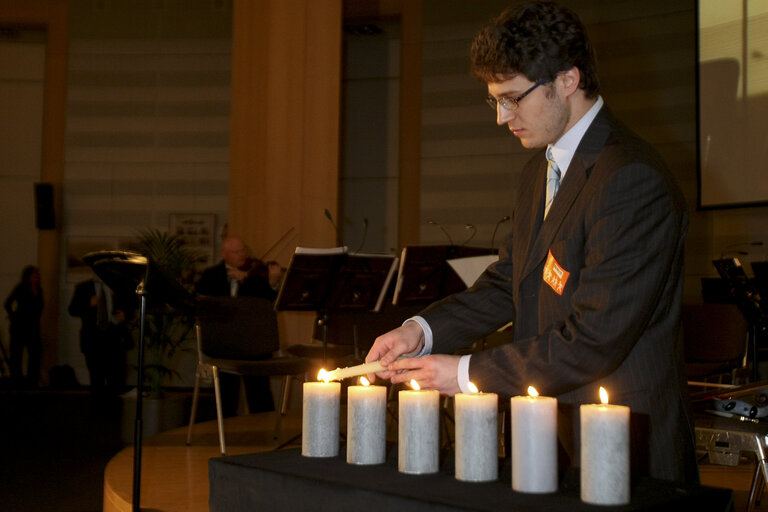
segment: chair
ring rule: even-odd
[[[748,375],[746,358],[748,342],[748,325],[744,316],[734,304],[703,304],[683,304],[681,317],[684,337],[686,371],[690,385],[709,385],[714,381],[718,384],[733,385],[744,379],[744,375]]]
[[[291,377],[303,376],[310,368],[310,361],[304,358],[280,355],[280,343],[276,315],[271,302],[265,299],[252,297],[200,297],[198,301],[196,331],[198,359],[187,439],[187,445],[191,444],[192,432],[197,410],[200,382],[203,377],[213,378],[221,455],[226,454],[219,376],[220,372],[244,376],[284,376],[281,388],[278,411],[274,435],[277,440],[281,420],[286,412]]]

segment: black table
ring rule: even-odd
[[[468,483],[455,480],[452,469],[452,456],[445,457],[446,467],[438,473],[430,475],[404,475],[397,471],[397,446],[389,450],[386,464],[374,466],[354,466],[346,463],[344,450],[335,458],[304,458],[297,449],[215,458],[209,460],[210,512],[233,512],[261,510],[294,512],[304,510],[316,512],[375,511],[451,511],[466,510],[489,511],[545,511],[549,512],[694,510],[700,511],[731,511],[733,507],[733,494],[731,490],[699,486],[684,486],[660,480],[642,479],[633,482],[631,503],[627,506],[617,507],[587,505],[580,501],[578,471],[568,471],[562,478],[558,493],[539,495],[518,493],[512,490],[509,461],[502,461],[498,481],[485,483]]]

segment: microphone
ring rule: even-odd
[[[467,224],[463,227],[467,230],[472,230],[472,232],[468,238],[462,243],[462,246],[465,246],[473,239],[477,232],[477,228],[473,225],[471,224]]]
[[[491,249],[494,249],[495,237],[498,229],[500,225],[501,224],[510,220],[510,216],[506,215],[505,214],[496,224],[492,235],[491,242]]]
[[[449,245],[453,246],[455,244],[454,243],[450,235],[444,227],[437,222],[433,220],[429,219],[431,220],[427,220],[428,224],[436,226],[440,228],[443,232],[447,238],[449,242]]]
[[[342,246],[342,240],[341,235],[339,229],[332,216],[330,211],[326,208],[324,211],[325,216],[329,221],[333,227],[336,233],[336,242],[337,246]]]
[[[368,219],[364,217],[363,221],[363,225],[364,229],[362,239],[359,246],[358,247],[355,252],[356,253],[357,253],[361,250],[365,243],[367,235],[368,227]]]

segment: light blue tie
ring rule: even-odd
[[[546,198],[544,216],[545,219],[547,215],[560,186],[561,174],[560,170],[551,155],[551,145],[546,152],[546,157],[548,162],[547,175]]]

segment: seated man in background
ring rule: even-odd
[[[270,300],[275,300],[282,275],[282,269],[274,262],[263,263],[259,260],[249,257],[248,250],[245,244],[240,238],[229,236],[222,241],[221,260],[218,264],[205,269],[196,287],[197,294],[212,296],[237,296],[260,297]]]
[[[260,297],[274,302],[282,273],[282,269],[276,264],[265,265],[259,260],[249,258],[248,249],[242,239],[232,236],[228,236],[222,240],[221,261],[216,265],[205,269],[196,287],[197,294],[211,296]],[[274,404],[268,377],[247,376],[243,378],[250,413],[274,410]],[[223,416],[234,416],[237,412],[240,385],[238,376],[230,374],[221,374],[220,379],[222,395]]]

